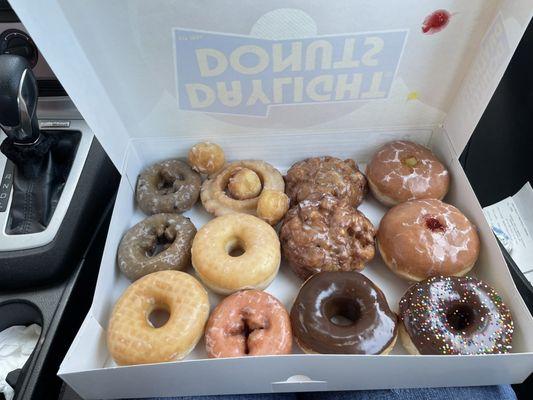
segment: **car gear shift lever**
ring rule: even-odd
[[[81,134],[67,131],[40,131],[36,114],[38,94],[35,78],[25,59],[15,55],[0,55],[0,126],[7,136],[0,146],[0,150],[16,165],[13,183],[13,194],[11,203],[9,223],[5,232],[9,234],[24,234],[40,232],[46,229],[56,206],[68,176]]]
[[[3,55],[0,64],[0,126],[5,133],[16,144],[33,144],[40,138],[36,113],[37,103],[37,86],[35,78],[27,62],[23,57],[10,55]]]

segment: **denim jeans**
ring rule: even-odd
[[[180,400],[451,400],[516,400],[516,396],[511,386],[507,385],[494,386],[466,387],[407,389],[377,390],[371,391],[328,392],[273,394],[235,395],[191,397],[176,397],[171,399]]]

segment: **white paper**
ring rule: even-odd
[[[515,195],[483,209],[486,218],[495,233],[509,251],[511,256],[519,268],[533,284],[533,238],[531,234],[533,230],[533,189],[529,181]]]
[[[0,332],[0,392],[2,392],[7,400],[12,400],[14,396],[14,390],[6,381],[7,375],[12,371],[23,367],[25,363],[30,356],[38,341],[41,331],[41,326],[34,324],[29,326],[12,326]]]

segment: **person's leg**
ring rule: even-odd
[[[510,385],[502,385],[498,386],[462,387],[438,388],[401,389],[366,391],[336,392],[327,392],[303,393],[299,395],[299,400],[451,400],[516,400],[516,396]]]

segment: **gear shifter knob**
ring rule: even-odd
[[[36,113],[38,93],[36,81],[32,71],[27,62],[24,58],[16,55],[0,54],[0,126],[7,136],[12,139],[15,144],[31,144],[37,141],[39,137],[38,123]]]

